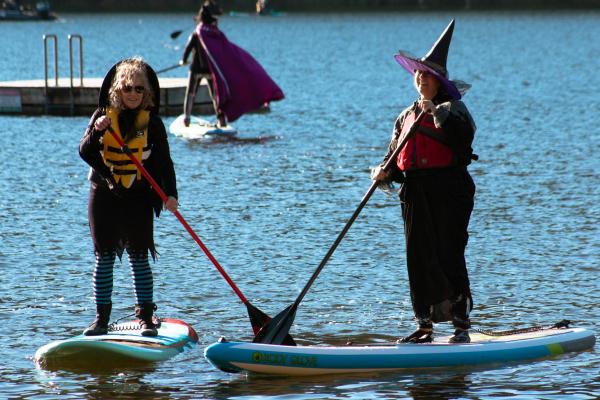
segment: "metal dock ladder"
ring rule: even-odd
[[[59,82],[58,57],[58,40],[57,35],[53,34],[43,34],[44,54],[44,91],[45,101],[44,105],[45,113],[48,114],[50,109],[61,109],[68,106],[71,115],[75,115],[75,92],[74,77],[73,42],[77,40],[79,47],[79,88],[83,88],[83,39],[81,35],[77,34],[68,34],[69,56],[69,70],[70,76],[69,87],[60,87]],[[53,44],[54,66],[54,87],[49,86],[48,43],[50,40]],[[67,104],[64,103],[67,96],[69,100]]]

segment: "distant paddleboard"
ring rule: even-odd
[[[169,131],[174,135],[188,139],[200,139],[210,137],[230,137],[237,134],[237,130],[231,126],[219,127],[215,124],[201,118],[193,116],[190,119],[190,123],[187,128],[184,124],[184,115],[180,115],[169,125]]]
[[[520,362],[558,355],[569,352],[581,351],[593,348],[595,341],[594,332],[583,328],[555,328],[493,337],[477,333],[471,333],[471,344],[448,344],[448,337],[437,338],[433,343],[415,344],[406,343],[398,344],[391,343],[372,345],[320,346],[289,346],[253,343],[221,341],[211,345],[205,351],[205,357],[216,367],[227,372],[252,372],[264,374],[287,375],[310,375],[383,371],[407,369],[466,367],[488,364],[511,362]]]
[[[92,367],[98,364],[137,362],[154,362],[166,360],[194,346],[198,341],[198,335],[191,326],[180,320],[166,318],[161,320],[157,337],[142,336],[138,321],[133,321],[112,325],[108,335],[89,336],[79,335],[69,339],[54,341],[39,348],[34,357],[36,364],[42,368],[57,368],[77,365],[78,367],[88,366]]]
[[[229,16],[236,17],[259,17],[264,16],[281,17],[287,15],[287,14],[288,13],[271,10],[261,14],[245,12],[235,11],[231,11],[229,12]]]
[[[235,11],[230,11],[229,14],[229,16],[236,17],[248,17],[256,15],[254,13]]]

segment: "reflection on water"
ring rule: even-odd
[[[256,144],[264,144],[273,140],[281,139],[281,137],[273,135],[261,135],[253,137],[251,135],[250,137],[230,136],[220,135],[222,136],[208,136],[204,138],[187,140],[191,149],[195,146],[231,145]]]
[[[458,372],[440,370],[436,374],[415,372],[406,373],[397,371],[384,373],[364,373],[348,375],[338,375],[299,377],[274,377],[254,375],[245,375],[229,381],[215,383],[215,387],[207,394],[211,398],[250,398],[257,396],[292,399],[305,399],[348,398],[358,399],[373,398],[400,399],[409,397],[416,399],[446,399],[465,398],[470,391],[471,378],[468,372]]]
[[[51,373],[46,371],[38,371],[37,377],[40,384],[56,395],[68,394],[82,398],[117,398],[128,399],[141,398],[168,399],[172,398],[171,393],[177,392],[177,387],[172,387],[162,384],[154,384],[148,381],[148,377],[154,373],[155,369],[151,367],[132,369],[124,368],[120,370],[116,369],[100,369],[92,371],[85,371],[74,369],[69,369],[65,371]],[[75,388],[68,384],[72,380],[76,381],[79,387]],[[61,382],[65,382],[64,386]]]
[[[146,372],[154,370],[153,363],[136,360],[123,356],[120,356],[113,353],[104,354],[95,354],[91,351],[88,351],[62,357],[58,359],[42,359],[36,361],[36,367],[41,370],[50,371],[68,371],[74,373],[91,373],[95,375],[109,375],[126,371],[141,371]]]
[[[458,19],[449,58],[450,75],[474,84],[465,99],[478,125],[474,148],[481,159],[470,167],[478,188],[467,255],[475,304],[472,323],[480,329],[499,330],[550,324],[566,319],[600,332],[598,320],[600,257],[600,175],[600,132],[597,126],[600,99],[592,88],[600,87],[596,56],[600,51],[599,14],[562,13],[519,13],[287,15],[281,18],[223,18],[220,24],[230,39],[251,52],[284,90],[286,99],[271,105],[271,113],[246,115],[235,122],[240,135],[229,142],[186,141],[170,135],[169,141],[176,168],[182,214],[252,304],[273,317],[296,298],[369,187],[369,167],[381,162],[396,115],[415,98],[410,78],[392,59],[399,47],[420,55],[452,17]],[[596,350],[533,362],[481,368],[295,378],[230,375],[214,369],[202,356],[203,348],[225,335],[229,340],[251,340],[253,336],[246,309],[177,220],[165,212],[156,223],[155,238],[160,256],[153,269],[159,315],[191,322],[201,339],[197,347],[170,360],[147,367],[91,372],[76,370],[37,370],[31,358],[41,345],[80,333],[94,318],[91,277],[94,260],[87,222],[87,168],[76,153],[88,117],[0,117],[0,194],[0,336],[4,362],[0,364],[0,397],[135,398],[487,398],[507,396],[522,398],[599,397],[600,362]],[[405,335],[414,329],[406,273],[398,198],[375,193],[301,303],[290,334],[300,343],[385,342]],[[66,15],[60,23],[2,23],[0,27],[4,56],[0,60],[0,80],[41,78],[41,59],[22,49],[39,49],[41,35],[55,32],[60,38],[59,76],[68,76],[64,39],[72,32],[85,37],[85,77],[101,77],[118,59],[139,53],[158,69],[180,59],[185,37],[173,41],[168,35],[177,27],[193,29],[191,14],[139,15]],[[114,317],[131,314],[134,301],[128,266],[118,263],[115,268]],[[435,327],[438,335],[450,334],[453,328],[444,323]],[[164,75],[185,77],[184,68]]]

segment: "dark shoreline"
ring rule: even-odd
[[[270,4],[273,10],[290,12],[363,12],[416,11],[516,11],[537,10],[541,11],[560,10],[587,10],[600,9],[600,0],[271,0]],[[183,12],[196,11],[200,4],[200,0],[132,0],[128,1],[116,0],[63,0],[50,2],[52,10],[58,12]],[[253,1],[245,0],[221,0],[220,3],[225,11],[253,12]]]

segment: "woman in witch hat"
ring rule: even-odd
[[[432,341],[433,323],[451,321],[455,329],[454,335],[449,339],[451,343],[470,343],[468,331],[470,324],[469,314],[472,309],[472,298],[464,254],[468,239],[468,225],[474,202],[475,185],[467,169],[472,159],[476,159],[471,147],[475,131],[475,125],[464,103],[460,99],[470,85],[449,79],[446,64],[448,51],[454,27],[453,19],[425,57],[417,58],[401,51],[395,58],[398,63],[414,76],[414,84],[419,96],[415,102],[401,113],[395,122],[392,138],[385,160],[386,162],[400,143],[404,145],[392,167],[385,172],[380,165],[373,171],[372,178],[382,185],[397,182],[401,183],[400,196],[405,238],[408,274],[413,308],[418,327],[415,332],[399,341],[418,343]],[[417,121],[417,116],[423,112],[424,116]],[[417,130],[411,128],[414,122]]]
[[[169,149],[165,128],[158,114],[160,99],[159,82],[153,69],[139,57],[124,59],[113,66],[105,77],[100,91],[99,104],[81,140],[79,149],[80,155],[91,167],[89,177],[91,183],[88,207],[89,224],[96,257],[93,279],[94,296],[96,305],[96,319],[83,333],[88,336],[106,334],[112,306],[113,267],[117,254],[120,258],[123,252],[127,249],[132,275],[136,302],[135,313],[140,320],[141,334],[145,336],[156,336],[158,332],[152,317],[156,306],[153,301],[153,280],[151,268],[148,261],[148,252],[155,260],[156,252],[153,237],[153,212],[158,216],[163,207],[172,212],[178,210],[176,177]],[[129,149],[166,193],[168,200],[163,204],[111,133],[109,127],[126,143]]]

